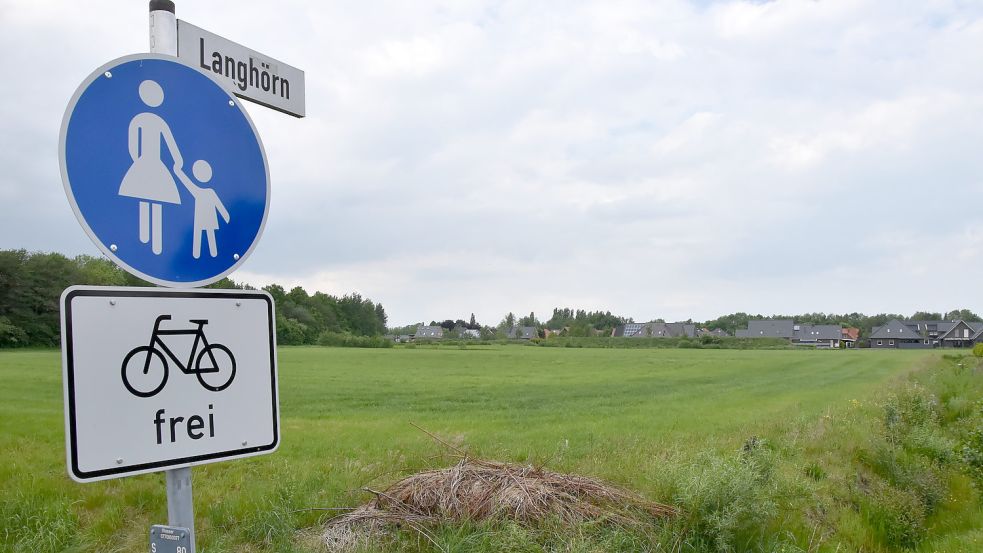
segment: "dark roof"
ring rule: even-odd
[[[616,329],[614,336],[622,336],[642,338],[649,337],[679,337],[684,336],[692,338],[696,336],[696,328],[694,324],[678,322],[674,323],[652,322],[646,323],[630,323],[622,326],[624,327],[620,335]]]
[[[923,334],[931,329],[940,333],[944,333],[950,331],[957,321],[924,320],[913,320],[911,321],[905,321],[905,324]]]
[[[896,319],[894,319],[883,325],[872,329],[870,339],[920,339],[923,337],[911,326],[907,325]]]
[[[618,325],[614,330],[612,336],[616,337],[620,337],[631,336],[638,332],[642,328],[643,324],[641,323],[628,323],[623,325]]]
[[[793,338],[794,334],[792,320],[765,319],[763,320],[752,320],[748,322],[747,337],[770,337]]]
[[[414,336],[418,339],[420,338],[424,338],[443,337],[443,328],[439,326],[432,326],[422,325],[418,327]]]
[[[838,340],[842,339],[842,328],[838,325],[794,325],[799,328],[795,332],[795,338],[801,341],[817,341]]]

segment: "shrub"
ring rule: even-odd
[[[692,468],[693,473],[682,482],[676,494],[676,501],[685,513],[680,523],[688,534],[687,541],[699,543],[707,550],[720,551],[733,551],[738,544],[763,537],[769,524],[777,513],[777,503],[775,499],[775,487],[772,482],[769,455],[762,447],[749,451],[744,451],[739,455],[726,458],[705,453]]]
[[[960,449],[960,457],[966,468],[967,473],[972,476],[978,487],[983,483],[983,429],[978,428],[971,431]]]
[[[860,508],[876,537],[885,545],[892,548],[914,548],[924,539],[926,532],[925,520],[926,512],[921,502],[911,494],[884,484],[876,484],[871,491],[862,497]]]
[[[940,429],[930,426],[919,426],[913,428],[903,439],[903,445],[905,449],[923,456],[941,465],[947,465],[955,460],[956,442],[945,436]]]
[[[859,460],[882,479],[882,483],[896,491],[910,496],[903,501],[909,504],[911,499],[916,502],[923,517],[932,514],[947,495],[947,484],[939,467],[922,457],[913,455],[894,445],[886,442],[874,447],[873,451],[860,451]],[[890,494],[884,491],[881,495]]]
[[[983,342],[975,344],[972,351],[972,352],[975,357],[983,357]]]
[[[25,346],[29,343],[27,334],[22,329],[15,325],[6,317],[0,315],[0,347],[12,347]]]
[[[326,331],[320,334],[318,340],[318,344],[323,346],[344,347],[373,348],[390,348],[395,345],[392,341],[381,336],[358,336],[347,333],[341,333]]]
[[[937,425],[940,418],[938,401],[922,387],[916,384],[912,384],[905,387],[888,398],[884,406],[884,422],[889,438],[893,441],[898,441],[914,427],[929,425]]]

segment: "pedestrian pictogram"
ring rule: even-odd
[[[106,255],[137,276],[160,285],[182,287],[202,286],[226,276],[242,263],[256,245],[264,227],[269,204],[269,177],[265,154],[253,124],[237,99],[212,77],[172,57],[150,54],[122,57],[96,70],[79,88],[68,107],[63,121],[60,150],[63,181],[70,201],[83,228]]]

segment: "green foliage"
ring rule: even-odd
[[[17,347],[29,345],[29,341],[25,332],[14,324],[10,322],[9,318],[4,316],[0,316],[0,347]]]
[[[983,426],[971,429],[961,447],[959,453],[960,458],[964,465],[966,471],[973,479],[977,487],[983,489]]]
[[[983,343],[978,343],[976,344],[975,344],[972,351],[974,356],[978,358],[983,357]]]
[[[740,544],[761,540],[778,512],[776,489],[772,476],[770,453],[757,444],[739,454],[725,456],[702,454],[690,469],[691,475],[683,481],[675,495],[675,502],[684,512],[680,525],[688,542],[699,550],[727,552],[737,550]]]
[[[614,315],[609,311],[589,311],[578,309],[562,308],[554,308],[551,318],[544,323],[545,327],[553,330],[568,329],[568,336],[592,336],[598,333],[609,335],[611,331],[617,326],[631,321],[631,319]],[[533,313],[529,315],[534,319]]]
[[[104,258],[83,255],[72,259],[56,253],[30,253],[24,250],[0,250],[0,348],[30,346],[57,346],[60,340],[59,297],[64,289],[72,285],[122,286],[145,286],[149,285],[127,273]],[[285,345],[316,344],[322,332],[342,332],[360,336],[379,336],[385,332],[386,316],[383,306],[355,294],[339,298],[318,292],[309,296],[303,288],[296,287],[288,293],[279,285],[272,285],[265,288],[275,299],[278,343]],[[207,288],[234,289],[252,289],[225,277]]]
[[[321,333],[318,339],[318,344],[323,346],[346,347],[373,348],[390,348],[394,346],[394,342],[381,336],[360,336],[345,332],[341,333],[337,332],[326,331]]]
[[[884,484],[877,484],[867,493],[862,496],[859,507],[874,535],[880,543],[888,547],[909,549],[916,547],[926,536],[926,513],[924,507],[915,496],[897,488]]]
[[[939,407],[937,399],[920,386],[916,384],[908,384],[889,396],[884,405],[884,423],[888,436],[893,442],[897,442],[914,428],[937,424],[939,420]]]

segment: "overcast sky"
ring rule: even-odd
[[[964,307],[983,312],[983,3],[962,1],[551,1],[358,2],[177,0],[177,17],[305,70],[308,118],[297,119],[254,105],[247,106],[265,144],[272,175],[271,211],[262,242],[233,278],[259,286],[272,282],[340,295],[354,290],[384,304],[392,325],[475,315],[481,323],[495,324],[509,311],[548,318],[554,306],[607,310],[637,319],[707,319],[735,311],[762,313],[943,310]],[[99,255],[74,218],[58,174],[57,143],[62,114],[74,90],[89,73],[112,58],[147,50],[147,1],[0,0],[0,39],[5,77],[0,92],[0,247]]]

